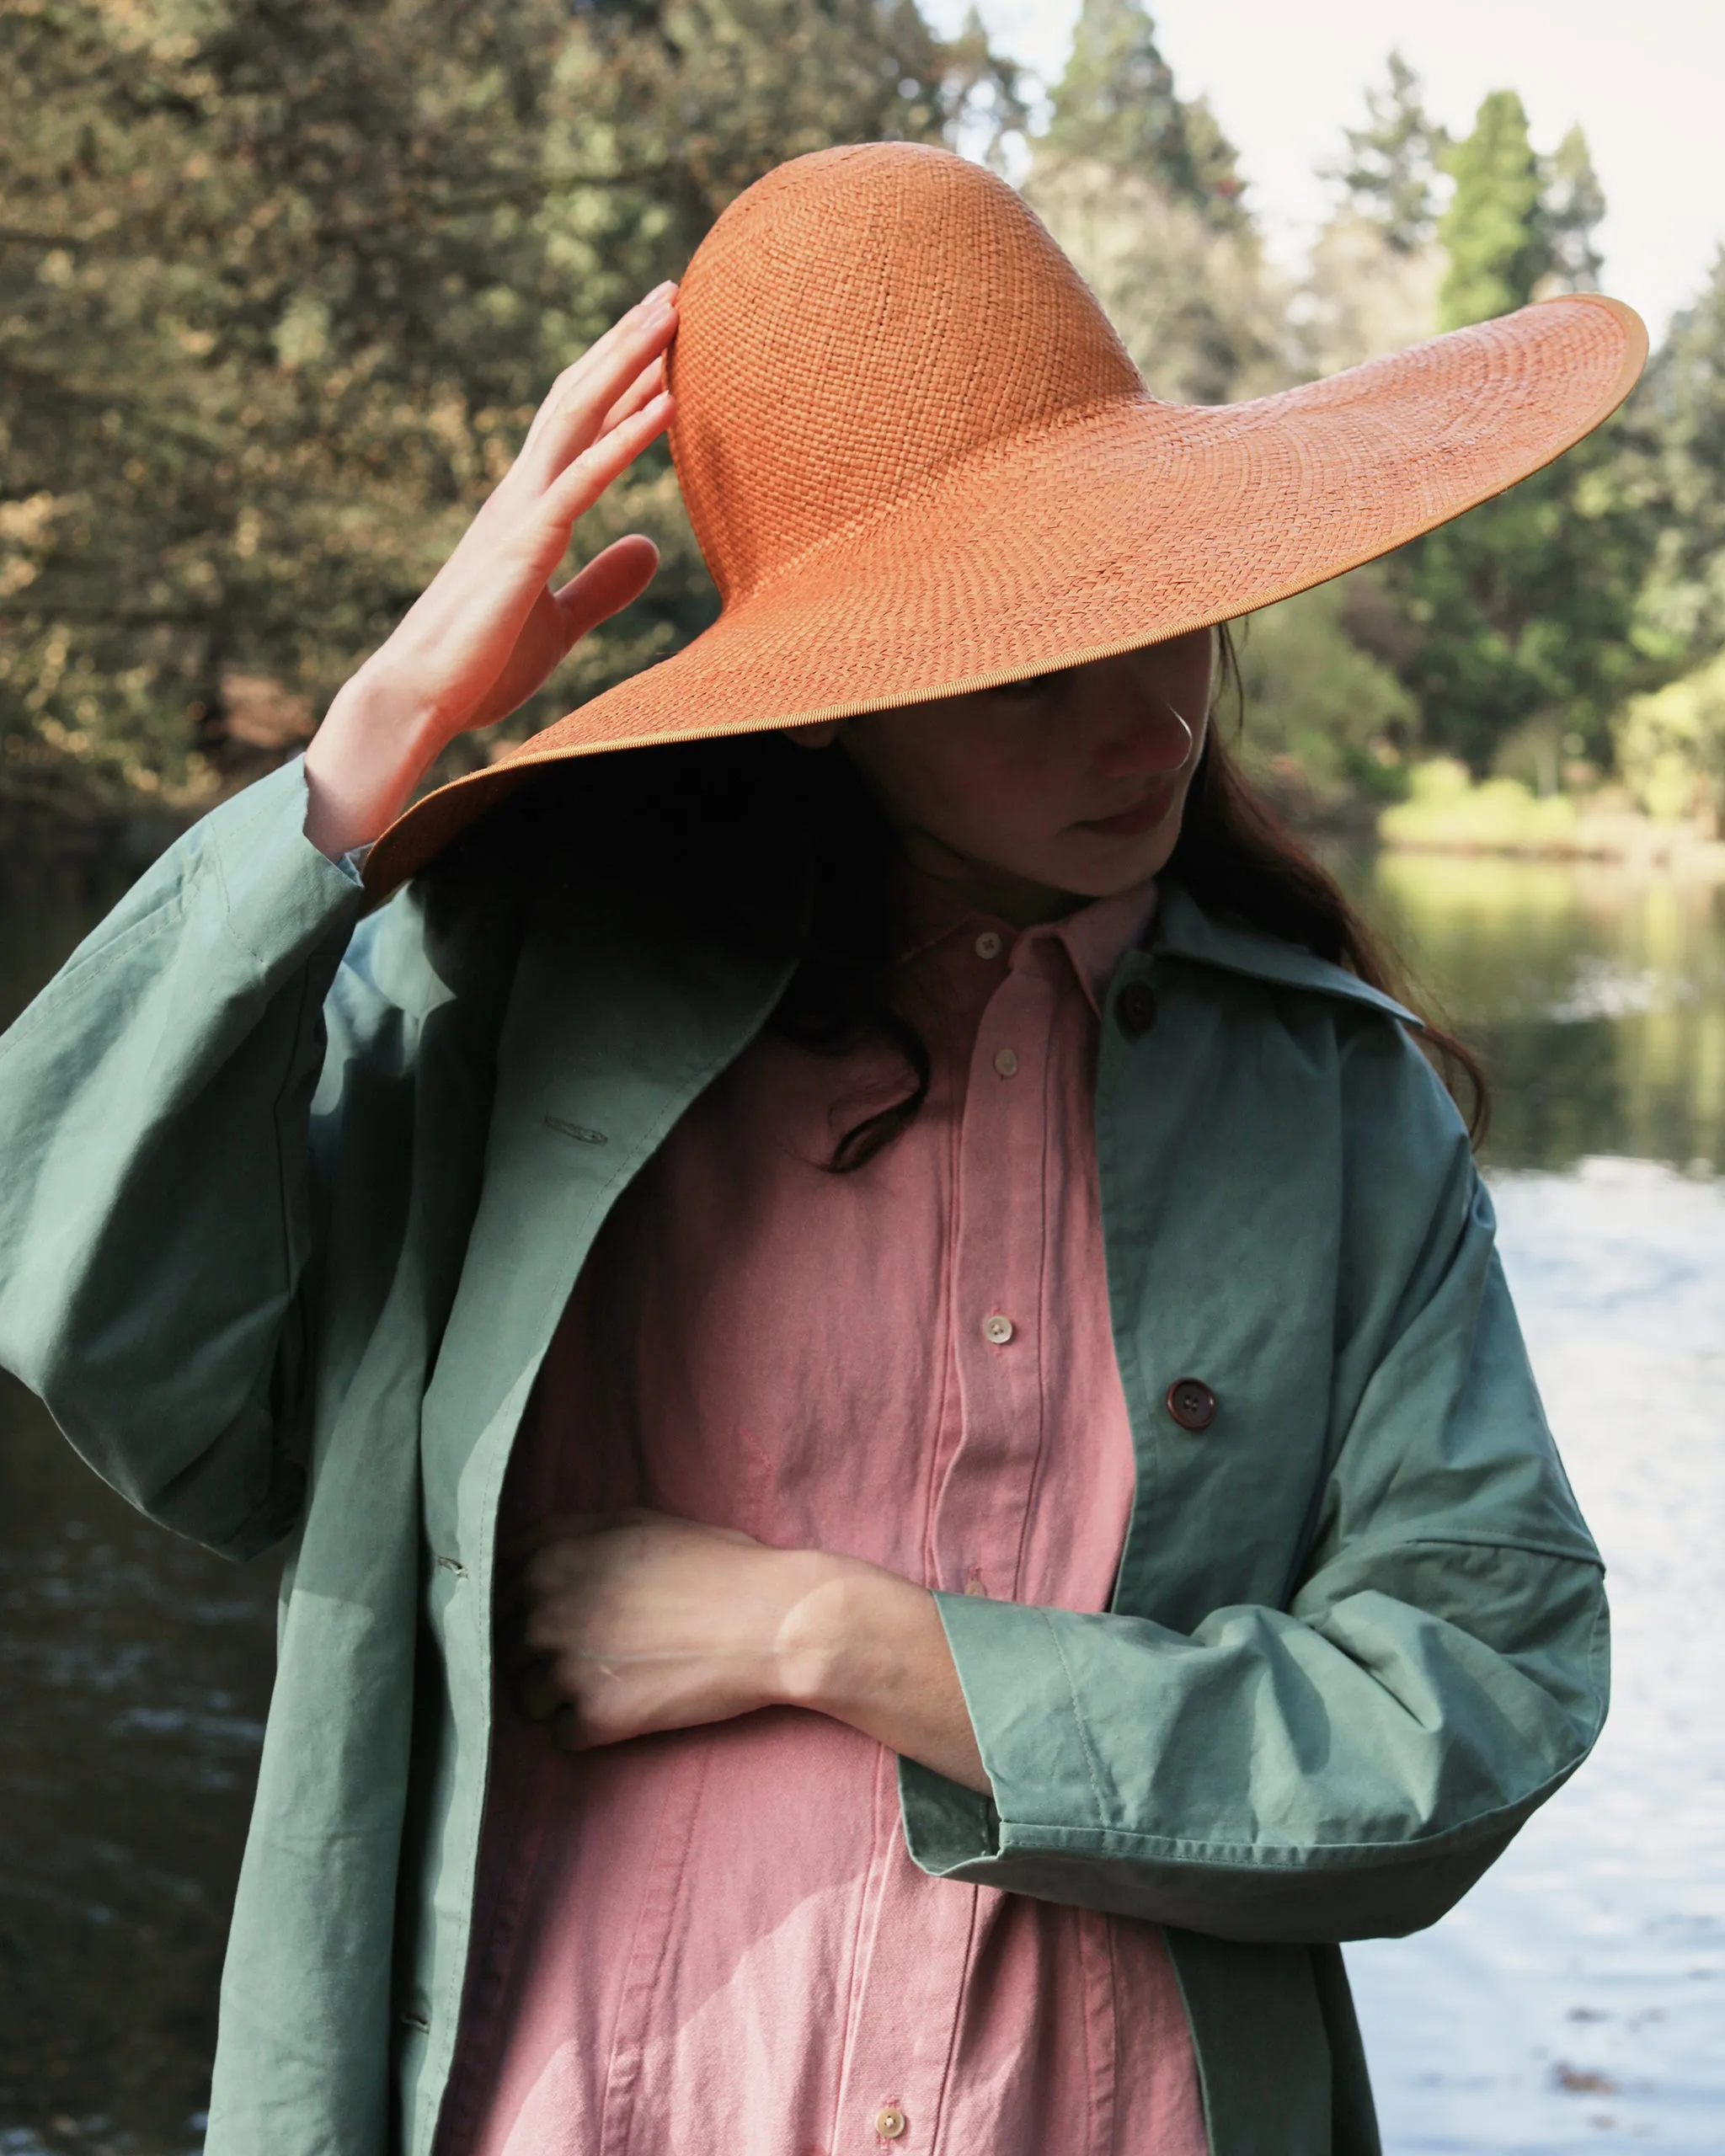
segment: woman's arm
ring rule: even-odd
[[[873,1564],[815,1551],[776,1550],[738,1534],[643,1511],[610,1521],[549,1522],[525,1572],[519,1690],[525,1711],[551,1722],[559,1742],[579,1750],[655,1732],[728,1719],[770,1705],[800,1706],[848,1723],[899,1753],[981,1794],[990,1788],[936,1604],[930,1593]]]
[[[649,295],[560,376],[538,411],[521,451],[442,568],[384,644],[336,696],[307,753],[307,837],[333,860],[377,839],[403,808],[435,758],[459,734],[501,720],[535,692],[582,636],[638,596],[655,572],[657,549],[638,534],[620,539],[556,591],[548,581],[569,545],[573,525],[668,424],[671,402],[664,387],[664,355],[676,333],[675,287],[665,284]]]
[[[644,1534],[639,1639],[632,1646],[579,1598],[557,1606],[550,1551],[534,1578],[537,1624],[527,1642],[558,1658],[529,1688],[536,1712],[574,1697],[573,1741],[609,1742],[605,1710],[619,1735],[788,1700],[834,1713],[898,1749],[911,1853],[931,1872],[1242,1940],[1307,1942],[1408,1931],[1439,1917],[1502,1850],[1527,1817],[1585,1757],[1605,1715],[1607,1630],[1599,1564],[1552,1452],[1494,1251],[1490,1208],[1467,1161],[1465,1137],[1414,1049],[1373,1057],[1380,1128],[1406,1135],[1359,1164],[1397,1225],[1390,1244],[1350,1251],[1375,1310],[1392,1311],[1315,1509],[1311,1545],[1284,1608],[1250,1602],[1215,1609],[1188,1630],[1123,1613],[1077,1612],[857,1581],[871,1572],[799,1552],[715,1556],[673,1632],[659,1638],[644,1614],[674,1582],[673,1544]],[[951,1678],[912,1605],[937,1610],[973,1733],[975,1761],[957,1729]],[[755,1604],[737,1589],[749,1560],[766,1566]],[[784,1650],[813,1642],[819,1650],[800,1667]]]
[[[304,1291],[318,1238],[312,1143],[336,1144],[349,1070],[372,1060],[367,1146],[385,1151],[409,1125],[419,1024],[450,992],[427,958],[411,898],[375,914],[350,951],[363,894],[341,857],[381,832],[428,761],[455,732],[500,718],[533,690],[580,634],[643,588],[656,557],[646,539],[622,540],[558,592],[547,587],[577,516],[666,422],[661,356],[676,328],[669,288],[662,288],[559,379],[520,455],[425,595],[337,699],[304,760],[270,776],[209,815],[156,863],[0,1041],[0,1358],[45,1399],[64,1432],[103,1477],[152,1516],[232,1556],[248,1556],[290,1529],[302,1504],[312,1366]]]

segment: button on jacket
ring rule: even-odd
[[[223,807],[165,855],[0,1042],[0,1358],[36,1390],[97,1471],[154,1518],[238,1557],[290,1539],[275,1691],[223,1985],[209,2156],[420,2156],[431,2147],[460,2018],[490,1737],[492,1588],[499,1495],[521,1413],[585,1255],[612,1204],[683,1113],[761,1030],[783,974],[603,918],[434,878],[361,921],[361,893],[303,838],[304,781],[291,766]],[[1388,1000],[1305,952],[1211,919],[1167,882],[1150,941],[1114,968],[1100,1031],[1094,1120],[1114,1350],[1132,1434],[1135,1486],[1109,1609],[1074,1611],[947,1589],[937,1596],[991,1786],[985,1797],[901,1762],[899,1789],[907,1850],[926,1871],[1164,1925],[1195,2049],[1213,2156],[1316,2156],[1377,2145],[1337,1941],[1413,1929],[1442,1915],[1587,1753],[1605,1714],[1606,1628],[1598,1561],[1543,1424],[1461,1122]],[[1215,1396],[1207,1428],[1182,1428],[1167,1398],[1186,1379]]]

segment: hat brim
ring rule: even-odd
[[[467,825],[541,765],[625,748],[805,725],[961,694],[1118,654],[1256,611],[1374,559],[1487,499],[1548,463],[1610,415],[1639,378],[1648,346],[1642,320],[1623,303],[1589,293],[1553,299],[1316,382],[1236,406],[1196,407],[1115,399],[999,444],[798,558],[766,584],[732,598],[717,622],[677,654],[590,700],[486,768],[436,789],[409,808],[373,847],[364,872],[368,890],[381,896],[419,871]]]

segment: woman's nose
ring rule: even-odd
[[[1191,755],[1195,743],[1195,728],[1166,696],[1146,683],[1116,684],[1096,714],[1097,728],[1093,758],[1098,775],[1109,778],[1154,778],[1179,769]]]

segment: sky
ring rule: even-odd
[[[1327,204],[1313,168],[1338,151],[1343,127],[1361,119],[1365,86],[1382,77],[1388,50],[1397,46],[1424,79],[1428,107],[1454,131],[1466,131],[1484,93],[1503,86],[1519,89],[1529,110],[1535,147],[1551,150],[1574,120],[1584,127],[1610,208],[1599,239],[1605,257],[1605,289],[1640,309],[1656,336],[1701,284],[1725,234],[1725,6],[1712,0],[1150,0],[1162,48],[1182,95],[1205,94],[1239,152],[1254,205],[1278,259],[1294,264]],[[983,0],[981,13],[997,47],[1050,80],[1060,75],[1078,0]],[[966,0],[925,0],[925,12],[943,29],[957,28]]]

